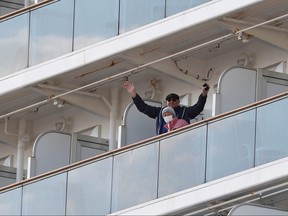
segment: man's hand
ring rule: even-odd
[[[202,94],[201,92],[202,96],[204,96],[205,98],[205,95],[206,97],[209,91],[210,87],[207,83],[204,83],[202,87]]]
[[[137,93],[134,86],[133,82],[127,81],[124,83],[124,88],[126,89],[129,94],[130,92],[130,95],[134,98],[135,97]]]

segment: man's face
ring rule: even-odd
[[[179,105],[180,102],[179,99],[174,98],[170,98],[166,100],[167,104],[168,107],[175,108]]]

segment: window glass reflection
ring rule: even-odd
[[[21,215],[21,202],[22,188],[18,188],[11,190],[0,194],[0,210],[1,208],[0,215],[6,216],[9,215]]]
[[[120,3],[120,34],[144,25],[158,20],[164,18],[165,12],[165,0],[144,0],[146,1],[140,0],[121,0]]]
[[[162,140],[160,144],[160,154],[159,177],[159,187],[158,191],[159,197],[177,192],[200,184],[204,183],[205,179],[206,134],[206,126],[202,126],[204,127],[196,128],[188,132],[184,133]]]
[[[6,21],[0,22],[0,45],[1,49],[0,56],[0,62],[1,68],[0,73],[0,77],[4,76],[23,69],[27,67],[28,59],[28,36],[29,14],[27,13],[22,15],[15,17]]]
[[[29,64],[30,66],[62,55],[72,51],[72,47],[73,13],[74,1],[70,0],[62,0],[57,2],[41,8],[31,12],[30,47],[30,53]]]
[[[212,123],[208,125],[207,159],[207,181],[209,181],[242,171],[254,167],[254,151],[255,129],[255,110],[250,111],[246,112]]]
[[[167,0],[166,12],[166,16],[168,16],[181,12],[205,3],[210,1],[212,0],[180,0],[182,1],[176,0]]]
[[[157,198],[157,185],[158,163],[158,155],[159,147],[158,143],[155,143],[122,153],[114,157],[113,171],[113,175],[112,208],[112,212],[113,212],[136,205]]]
[[[288,150],[287,145],[288,135],[287,130],[288,114],[287,110],[288,104],[288,98],[275,102],[266,106],[261,107],[257,109],[257,125],[256,136],[257,134],[256,143],[256,166],[259,165],[283,158],[288,156]]]
[[[63,173],[58,175],[54,176],[26,185],[23,187],[22,210],[22,215],[65,215],[66,189],[67,173]]]
[[[66,211],[67,215],[106,215],[110,213],[111,188],[112,176],[112,157],[95,162],[68,172],[67,207]]]
[[[75,0],[75,28],[74,37],[75,35],[74,44],[74,50],[79,49],[97,42],[114,36],[118,34],[118,22],[119,0],[107,0],[103,1],[87,0]]]

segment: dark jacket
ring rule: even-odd
[[[155,119],[156,117],[156,134],[161,134],[167,132],[167,130],[164,126],[165,122],[162,116],[162,109],[164,108],[152,106],[145,103],[141,97],[137,94],[133,99],[133,101],[138,110],[143,113],[150,117]],[[204,108],[206,102],[207,96],[205,98],[201,93],[196,104],[192,106],[187,107],[183,106],[179,106],[173,109],[175,110],[176,116],[180,119],[185,119],[190,125],[190,120],[194,118],[202,112]]]

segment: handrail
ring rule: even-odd
[[[4,20],[9,19],[22,14],[26,12],[28,12],[39,7],[43,7],[41,6],[55,2],[60,0],[45,0],[43,1],[42,1],[38,3],[31,5],[15,11],[9,13],[2,16],[0,16],[0,22],[2,22]]]
[[[27,184],[47,177],[52,175],[56,175],[60,173],[68,171],[84,165],[85,164],[94,162],[108,157],[112,155],[119,154],[120,152],[124,152],[134,148],[138,148],[141,146],[150,144],[150,143],[158,141],[166,137],[170,137],[183,132],[187,131],[200,126],[208,124],[209,122],[213,122],[248,110],[282,99],[288,97],[288,91],[271,97],[258,101],[248,105],[223,113],[213,117],[205,119],[183,127],[176,130],[149,138],[123,147],[118,149],[117,149],[89,158],[83,160],[48,172],[33,177],[10,185],[5,186],[0,188],[0,192],[1,192]]]
[[[0,119],[10,116],[23,111],[48,103],[53,100],[67,95],[93,86],[94,87],[100,85],[102,85],[108,82],[114,81],[114,80],[126,78],[132,75],[139,73],[142,69],[146,67],[160,62],[186,53],[192,51],[199,49],[213,43],[217,42],[234,37],[241,33],[258,27],[278,20],[283,18],[288,17],[288,14],[287,14],[268,20],[246,28],[235,31],[203,43],[188,48],[161,58],[151,61],[150,62],[138,65],[132,68],[119,73],[88,84],[68,91],[61,94],[50,96],[46,99],[27,106],[2,115],[0,115]],[[46,0],[46,2],[49,1],[60,1],[58,0]]]

